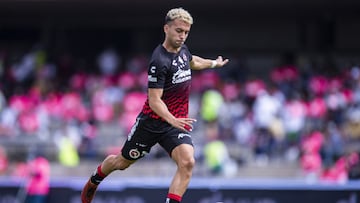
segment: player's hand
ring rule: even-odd
[[[225,59],[225,61],[222,56],[218,56],[216,60],[216,67],[221,67],[225,65],[229,62],[229,59]]]
[[[174,127],[186,132],[191,132],[193,128],[193,123],[196,122],[196,119],[190,118],[177,118],[173,120],[170,124]]]

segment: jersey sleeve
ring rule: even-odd
[[[152,61],[149,66],[148,73],[148,87],[151,88],[163,88],[165,83],[166,73],[166,65],[158,61]]]

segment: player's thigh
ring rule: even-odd
[[[140,126],[137,127],[132,129],[132,131],[128,138],[125,142],[122,148],[121,155],[126,159],[132,161],[137,160],[143,157],[150,152],[151,148],[157,143],[158,139],[156,135],[145,129]]]
[[[163,135],[160,142],[159,143],[168,153],[173,159],[178,157],[173,157],[174,155],[174,149],[177,149],[175,155],[179,154],[184,153],[184,158],[188,158],[194,154],[192,139],[190,134],[186,133],[174,128],[175,129],[171,130]]]
[[[186,144],[181,144],[179,145],[173,149],[172,154],[171,152],[171,157],[176,161],[174,162],[180,163],[189,164],[193,165],[195,161],[194,158],[194,149],[192,145]]]

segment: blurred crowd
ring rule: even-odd
[[[349,169],[357,167],[359,162],[360,142],[360,67],[355,64],[330,70],[319,68],[310,63],[299,65],[296,60],[284,62],[261,74],[254,75],[248,73],[239,60],[232,60],[230,64],[220,70],[212,69],[199,72],[193,71],[190,104],[190,117],[198,119],[193,134],[200,135],[193,139],[204,152],[198,156],[205,159],[207,164],[213,173],[221,172],[225,162],[229,162],[229,157],[239,164],[246,162],[241,154],[234,155],[228,146],[249,149],[257,162],[265,163],[278,158],[298,161],[306,176],[338,181],[350,176],[359,177],[357,173]],[[93,60],[78,58],[70,53],[52,54],[46,51],[40,46],[36,46],[24,52],[12,52],[8,50],[0,50],[0,138],[19,138],[32,136],[40,140],[51,140],[58,146],[60,162],[72,166],[76,165],[80,159],[96,152],[96,140],[101,140],[102,135],[98,129],[100,124],[107,123],[117,126],[115,133],[125,137],[130,129],[146,98],[148,55],[138,54],[124,58],[113,48],[102,49]],[[4,164],[0,158],[0,171]],[[221,149],[220,153],[211,153]]]

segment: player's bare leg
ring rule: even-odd
[[[182,144],[178,146],[172,151],[172,157],[176,163],[177,165],[177,170],[170,185],[169,190],[167,201],[167,203],[177,203],[181,202],[182,197],[186,191],[192,175],[192,171],[195,164],[194,154],[194,150],[192,145],[187,144]]]
[[[123,170],[127,168],[133,163],[136,161],[131,161],[126,159],[120,154],[116,155],[110,155],[107,157],[105,159],[98,167],[87,182],[84,187],[81,194],[81,199],[82,203],[90,203],[94,197],[96,192],[97,187],[105,177],[115,170]]]

